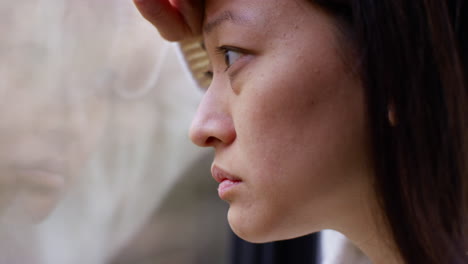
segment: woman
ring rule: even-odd
[[[190,132],[191,141],[200,146],[214,148],[216,154],[212,168],[213,177],[220,182],[219,195],[230,204],[228,219],[233,231],[242,238],[254,242],[263,242],[287,239],[326,229],[334,229],[346,235],[375,263],[467,263],[466,222],[468,110],[467,106],[468,46],[468,5],[462,0],[443,1],[439,0],[412,1],[396,0],[367,1],[243,0],[174,1],[134,0],[142,15],[153,23],[167,40],[180,41],[201,34],[212,65],[212,71],[207,72],[213,79],[202,100]]]

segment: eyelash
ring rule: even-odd
[[[235,61],[230,63],[229,61],[228,52],[234,52],[240,54],[239,58],[238,59],[244,55],[245,53],[244,51],[238,48],[227,46],[221,46],[216,48],[216,53],[220,54],[220,55],[224,56],[224,61],[226,65],[225,73],[235,62]],[[212,79],[214,74],[213,71],[209,70],[209,71],[204,72],[205,77]]]
[[[238,48],[226,46],[221,46],[216,48],[217,53],[223,55],[224,57],[224,61],[226,65],[226,67],[225,71],[226,71],[236,62],[230,62],[228,53],[231,52],[237,53],[240,55],[238,59],[242,56],[243,56],[244,52]]]

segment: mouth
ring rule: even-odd
[[[29,162],[20,164],[16,164],[13,168],[17,176],[18,181],[22,187],[38,193],[42,193],[44,195],[48,193],[59,191],[63,190],[66,183],[66,172],[65,167],[63,162],[54,161],[50,160],[45,160],[38,162]]]
[[[8,163],[1,165],[0,169],[5,169],[1,172],[9,175],[8,177],[12,179],[8,187],[11,191],[10,196],[11,198],[6,205],[8,210],[5,214],[12,219],[29,224],[37,224],[43,221],[55,208],[61,200],[66,190],[68,182],[67,167],[67,163],[65,159],[53,157],[29,159],[16,156],[14,160],[9,160]]]
[[[225,171],[214,165],[213,165],[211,170],[213,178],[219,183],[218,192],[220,198],[224,200],[228,199],[229,195],[233,192],[236,186],[242,183],[242,181],[239,177],[232,175]]]

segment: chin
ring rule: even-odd
[[[228,220],[230,227],[235,234],[242,239],[249,242],[254,243],[266,243],[275,241],[284,240],[288,239],[293,237],[283,233],[283,232],[288,230],[283,230],[276,224],[272,221],[263,221],[262,219],[256,218],[251,215],[237,211],[232,208],[230,208],[228,212]]]
[[[301,227],[297,225],[292,224],[286,219],[280,216],[275,217],[271,216],[263,215],[255,217],[254,215],[238,211],[231,207],[228,212],[228,221],[232,230],[237,236],[246,241],[253,243],[266,243],[291,239],[292,239],[310,234],[321,230],[312,230],[305,226]]]
[[[14,198],[13,202],[9,205],[5,215],[9,219],[11,219],[20,224],[33,225],[39,224],[45,220],[54,211],[58,204],[60,200],[58,195],[50,195],[42,196],[34,195],[27,193],[23,193]]]
[[[28,215],[25,217],[28,217],[29,221],[30,224],[34,225],[42,223],[42,222],[48,218],[55,209],[57,207],[57,203],[53,202],[49,203],[47,203],[36,207],[32,207],[28,208],[29,210]]]
[[[265,230],[255,230],[251,227],[239,226],[234,223],[229,222],[230,226],[232,230],[237,236],[246,241],[252,243],[267,243],[272,242],[292,239],[310,234],[309,233],[293,234],[285,234],[281,232],[277,232],[277,230],[271,230],[271,232],[265,232]]]
[[[248,229],[241,226],[239,226],[234,223],[229,222],[231,228],[234,233],[240,238],[248,242],[253,243],[266,243],[276,241],[276,239],[270,237],[265,235],[258,232],[258,230],[253,231]]]
[[[60,196],[56,197],[44,197],[38,198],[34,201],[29,201],[29,203],[24,205],[26,209],[26,216],[31,224],[38,224],[42,222],[50,216],[52,212],[56,209],[60,200]]]

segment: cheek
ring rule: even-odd
[[[268,185],[289,186],[301,187],[319,183],[322,185],[327,183],[331,185],[342,180],[344,174],[353,173],[365,165],[367,157],[367,132],[363,91],[359,82],[338,71],[329,71],[335,74],[329,74],[323,66],[321,71],[307,74],[302,68],[293,69],[288,73],[264,74],[262,79],[245,87],[241,95],[237,123],[238,140],[244,155],[246,164],[252,164],[251,172]],[[283,188],[283,192],[294,192]],[[298,193],[289,193],[297,197]]]
[[[334,81],[338,76],[330,78],[319,71],[303,70],[311,68],[299,65],[287,70],[279,70],[270,63],[270,65],[259,65],[258,68],[263,69],[261,73],[256,73],[257,78],[250,78],[250,82],[246,81],[237,104],[232,108],[236,110],[234,114],[238,133],[241,139],[249,140],[252,146],[263,146],[265,152],[271,153],[272,148],[278,148],[287,151],[303,144],[312,137],[316,138],[326,136],[321,133],[347,118],[342,114],[348,112],[345,108],[350,105],[360,90],[351,88],[353,82],[348,79],[342,82]]]
[[[362,88],[357,82],[348,79],[341,83],[320,81],[312,78],[307,87],[293,81],[288,82],[279,80],[267,86],[255,86],[257,90],[250,92],[244,89],[241,110],[235,113],[236,119],[237,144],[236,149],[241,152],[235,156],[241,157],[236,164],[242,164],[242,170],[247,176],[248,195],[240,198],[238,202],[231,205],[232,210],[230,220],[239,232],[257,234],[268,241],[302,235],[319,230],[327,220],[328,212],[349,199],[347,187],[367,183],[369,171],[368,135]],[[242,223],[251,223],[247,227]]]

